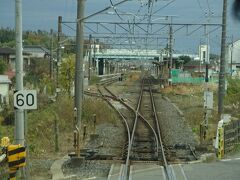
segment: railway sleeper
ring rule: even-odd
[[[158,159],[158,157],[157,156],[151,157],[153,156],[145,156],[147,155],[143,156],[134,156],[134,155],[130,157],[131,160],[138,161],[157,161]]]
[[[154,149],[144,148],[139,149],[141,148],[137,149],[133,149],[132,152],[143,153],[152,153],[152,154],[156,152]]]
[[[140,137],[142,138],[138,137],[134,139],[134,142],[140,142],[138,143],[145,142],[153,143],[155,140],[154,138],[144,137]]]

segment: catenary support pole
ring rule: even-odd
[[[233,72],[233,56],[234,44],[233,37],[232,35],[231,49],[231,57],[230,62],[231,60],[230,65],[230,72],[232,78]]]
[[[170,79],[169,83],[171,86],[172,82],[172,71],[171,73],[173,66],[173,29],[172,24],[169,26],[169,81]],[[172,19],[171,18],[171,23],[172,23]]]
[[[49,64],[50,78],[53,79],[53,29],[51,29],[50,32],[50,37],[51,35],[50,40],[50,60]]]
[[[89,60],[88,65],[88,79],[90,83],[92,71],[92,36],[90,33],[89,38],[89,45],[88,43],[89,47],[89,57],[88,62]]]
[[[16,15],[15,20],[16,42],[16,58],[15,62],[16,70],[16,91],[23,90],[23,67],[22,40],[22,0],[16,0],[15,3],[15,11]],[[24,134],[24,110],[16,109],[15,112],[15,144],[20,144],[24,146],[25,141]]]
[[[221,45],[221,49],[220,66],[219,80],[218,95],[218,113],[219,117],[222,115],[224,106],[225,87],[225,68],[226,64],[225,62],[226,44],[226,34],[227,16],[227,0],[223,0],[223,5],[222,22],[222,32]]]
[[[61,60],[61,44],[60,44],[62,32],[62,16],[59,16],[58,19],[58,36],[57,41],[58,39],[57,55],[57,59],[56,74],[56,92],[57,98],[60,90],[59,87],[59,67]]]
[[[84,50],[83,52],[84,38],[84,34],[83,30],[84,22],[83,20],[84,16],[85,0],[77,0],[77,19],[81,19],[78,21],[77,22],[76,41],[76,55],[75,74],[75,107],[77,110],[77,127],[81,132],[81,121],[82,111],[83,91],[83,82],[84,78],[83,65],[83,56]],[[79,140],[80,142],[80,137]]]

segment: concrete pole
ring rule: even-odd
[[[77,110],[77,127],[81,132],[81,121],[82,111],[83,91],[83,82],[84,78],[83,65],[83,60],[84,62],[83,55],[84,35],[83,28],[84,24],[83,17],[84,19],[85,0],[77,0],[77,17],[78,21],[77,22],[76,41],[76,55],[75,74],[75,107]],[[80,142],[80,137],[79,140]]]
[[[97,70],[97,66],[96,53],[96,43],[94,38],[93,43],[94,47],[93,48],[93,55],[94,67],[95,73],[94,71],[95,75],[98,75]]]
[[[207,25],[206,27],[206,33],[205,31],[206,35],[206,45],[207,43],[206,55],[205,66],[206,64],[205,72],[206,70],[205,75],[205,82],[208,83],[209,81],[209,73],[210,57],[210,41],[209,41],[210,39]],[[208,23],[210,23],[210,14],[208,18]]]
[[[30,165],[29,167],[30,163],[29,164],[30,160],[29,155],[29,150],[28,145],[29,141],[27,137],[28,131],[28,121],[27,110],[24,111],[25,127],[25,138],[26,154],[26,165],[24,169],[25,173],[22,173],[26,176],[25,177],[24,176],[25,180],[29,180],[30,178]]]
[[[172,78],[171,71],[173,67],[173,30],[172,25],[170,25],[169,34],[169,79],[170,79]],[[172,82],[172,81],[170,81],[169,83],[171,86]]]
[[[49,64],[50,74],[50,78],[53,79],[53,29],[51,29],[50,32],[51,39],[50,42],[50,60]]]
[[[61,60],[61,44],[60,44],[62,32],[62,16],[59,16],[58,19],[58,36],[57,41],[58,39],[57,55],[57,60],[56,75],[56,94],[58,98],[59,89],[60,91],[59,86],[59,68]]]
[[[218,112],[219,118],[220,118],[223,112],[224,105],[225,87],[225,62],[226,44],[226,34],[227,16],[227,0],[223,0],[223,5],[222,22],[222,32],[221,45],[221,49],[220,66],[219,80],[218,95]]]
[[[89,60],[88,65],[88,80],[90,81],[91,80],[92,66],[92,36],[90,33],[89,38],[89,57],[88,62]]]
[[[101,60],[97,59],[96,60],[96,74],[98,77],[99,73],[99,61]]]
[[[106,60],[104,58],[103,63],[103,75],[107,74],[106,73]]]
[[[16,15],[15,19],[16,43],[16,57],[15,61],[16,71],[16,90],[18,91],[23,90],[23,67],[22,40],[22,0],[16,0],[15,3],[15,7]],[[24,110],[15,109],[15,144],[20,144],[24,146],[25,141],[24,134]]]
[[[170,35],[169,33],[170,37],[169,49],[170,61],[170,71],[173,67],[173,29],[171,24],[170,26]]]
[[[55,152],[59,152],[59,123],[58,125],[59,118],[56,112],[53,112],[54,118],[54,134],[55,148]]]
[[[233,72],[233,47],[234,49],[233,42],[234,44],[233,40],[233,36],[232,35],[231,49],[231,53],[230,66],[230,73],[232,78]]]

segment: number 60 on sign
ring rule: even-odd
[[[26,110],[24,109],[28,110],[33,109],[37,109],[37,95],[36,90],[23,90],[19,91],[16,91],[14,94],[14,108],[19,109]]]

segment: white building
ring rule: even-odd
[[[209,57],[210,47],[207,45],[200,45],[199,48],[199,57],[200,61],[204,63],[209,61]]]
[[[227,46],[226,58],[227,64],[227,69],[229,73],[231,72],[231,68],[232,66],[232,71],[233,75],[236,74],[237,71],[240,71],[240,40],[239,40],[237,41],[236,41],[232,43]]]
[[[0,75],[0,105],[4,103],[8,104],[9,102],[9,87],[11,83],[11,81],[9,80],[7,75]]]

